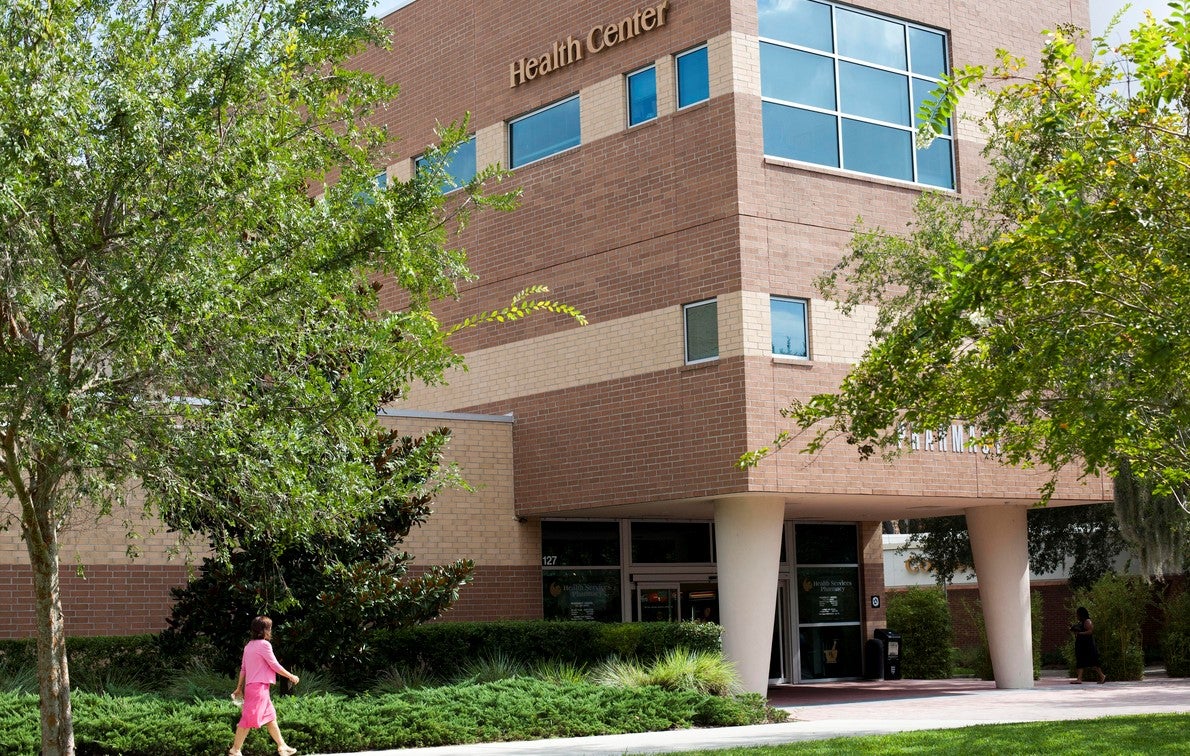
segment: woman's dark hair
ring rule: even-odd
[[[1076,616],[1081,620],[1086,620],[1090,618],[1088,610],[1084,607],[1079,606],[1076,611]]]
[[[272,619],[266,616],[257,616],[252,621],[250,630],[252,639],[257,640],[265,639],[271,634],[272,626]]]

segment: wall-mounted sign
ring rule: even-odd
[[[825,622],[856,622],[860,620],[860,605],[858,569],[854,567],[799,567],[797,572],[800,585],[798,594],[799,622],[805,624]]]
[[[549,51],[536,57],[524,57],[509,64],[510,87],[516,87],[583,59],[585,55],[592,55],[628,41],[665,25],[669,8],[669,0],[662,0],[660,4],[636,10],[633,14],[616,23],[596,26],[584,35],[577,37],[569,34],[565,40],[555,41]]]

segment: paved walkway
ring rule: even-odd
[[[740,727],[682,730],[634,734],[367,752],[362,756],[574,756],[593,754],[612,756],[779,744],[844,736],[882,734],[916,730],[954,728],[980,724],[1079,719],[1128,714],[1179,713],[1190,715],[1190,679],[1170,679],[1159,673],[1138,682],[1072,685],[1064,677],[1043,677],[1032,690],[997,690],[991,682],[972,680],[923,681],[873,681],[775,687],[770,690],[770,703],[790,712],[790,722]]]

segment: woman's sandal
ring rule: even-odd
[[[243,756],[242,752],[239,750],[229,750],[228,755],[229,756]]]
[[[297,753],[297,749],[292,747],[286,746],[279,746],[277,750],[279,755],[280,756],[293,756]]]

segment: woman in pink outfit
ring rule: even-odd
[[[297,685],[299,677],[287,671],[277,660],[271,645],[272,620],[265,616],[258,616],[252,621],[251,628],[252,639],[244,648],[241,667],[233,699],[243,699],[242,715],[237,727],[234,742],[228,756],[242,756],[241,749],[250,729],[266,726],[269,734],[276,744],[279,756],[292,756],[298,751],[285,743],[276,721],[276,714],[270,695],[270,686],[275,683],[278,673]]]

